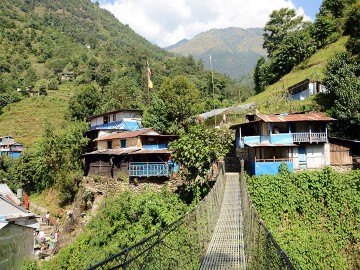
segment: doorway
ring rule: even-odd
[[[305,146],[299,146],[298,148],[299,164],[299,168],[302,169],[306,169],[307,167],[306,153],[306,149]]]

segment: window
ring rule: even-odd
[[[107,142],[107,149],[112,149],[112,141],[110,140],[108,141]]]
[[[123,139],[121,141],[120,139],[121,147],[122,148],[126,148],[126,141],[127,140]]]

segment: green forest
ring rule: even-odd
[[[120,109],[143,109],[143,127],[152,127],[164,134],[180,134],[180,139],[170,144],[174,159],[185,167],[180,176],[186,183],[178,193],[146,191],[137,193],[128,191],[106,199],[105,205],[72,242],[59,252],[52,261],[39,264],[34,261],[27,262],[24,269],[83,269],[142,239],[174,221],[202,199],[211,188],[208,178],[208,172],[213,162],[224,159],[233,143],[233,134],[227,129],[213,129],[214,118],[196,125],[197,114],[217,108],[223,108],[256,100],[258,112],[267,113],[280,113],[291,108],[295,111],[322,111],[339,120],[330,126],[331,136],[360,140],[360,50],[360,0],[324,0],[313,24],[289,9],[274,10],[264,28],[264,47],[268,53],[267,57],[260,58],[252,74],[255,88],[241,88],[241,97],[238,90],[242,83],[216,71],[212,80],[212,73],[190,55],[186,57],[174,55],[151,43],[120,22],[110,13],[89,0],[2,0],[0,13],[0,135],[14,134],[27,148],[18,159],[0,158],[0,178],[14,190],[20,188],[34,197],[44,198],[44,192],[55,191],[57,207],[70,207],[83,186],[84,166],[80,158],[90,140],[83,135],[89,129],[88,116]],[[341,174],[326,168],[322,171],[293,173],[282,171],[276,176],[248,177],[249,191],[259,212],[279,243],[292,259],[297,269],[356,269],[360,268],[359,255],[359,170]],[[328,91],[301,103],[288,104],[284,79],[290,72],[296,75],[322,65],[320,78]],[[313,63],[309,59],[335,47],[342,47],[330,58]],[[244,114],[230,115],[231,125],[244,120]],[[148,87],[147,68],[151,69],[153,88]]]

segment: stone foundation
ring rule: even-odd
[[[353,169],[353,165],[351,164],[348,164],[344,165],[331,165],[331,168],[335,171],[341,173],[343,173],[351,171]]]

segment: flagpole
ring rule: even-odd
[[[146,61],[147,65],[147,80],[148,78],[147,82],[148,96],[148,102],[150,107],[151,103],[151,96],[150,91],[152,87],[151,86],[152,82],[151,81],[151,73],[150,66],[148,61]]]
[[[216,121],[215,106],[216,108],[215,103],[215,95],[214,80],[213,70],[212,66],[211,55],[209,55],[210,64],[212,77],[212,81],[213,95],[214,115],[215,122],[214,127],[216,127]]]

